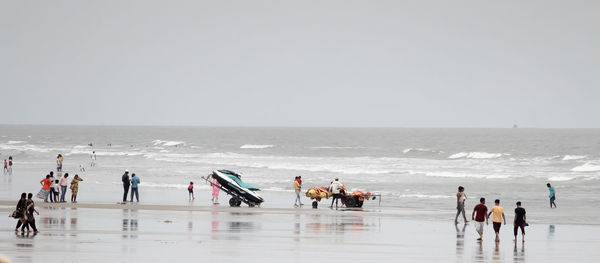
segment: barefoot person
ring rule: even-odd
[[[476,240],[482,240],[483,236],[484,224],[484,220],[486,225],[488,224],[487,213],[488,209],[485,205],[485,198],[481,197],[483,198],[480,198],[480,204],[476,205],[474,209],[472,214],[472,218],[475,222],[475,226],[476,230],[480,237]]]
[[[550,183],[547,183],[547,186],[549,190],[550,206],[551,209],[554,204],[554,208],[556,208],[557,207],[555,203],[555,198],[556,200],[555,194],[555,190],[553,186],[552,187]]]
[[[22,193],[20,198],[17,204],[15,212],[16,212],[15,216],[18,220],[15,230],[16,233],[20,227],[25,223],[26,219],[25,211],[27,206],[27,195],[26,193]]]
[[[131,193],[130,202],[133,202],[133,198],[135,193],[136,201],[137,202],[139,202],[139,198],[138,185],[140,184],[140,180],[138,176],[137,177],[135,173],[132,173],[131,182]]]
[[[455,224],[458,224],[458,218],[461,213],[462,213],[465,224],[469,223],[468,222],[465,213],[465,208],[466,194],[464,191],[464,187],[459,185],[458,190],[458,191],[456,195],[457,199],[457,213],[455,219]]]
[[[190,183],[188,187],[188,191],[189,201],[191,201],[195,199],[193,190],[194,184],[195,183],[191,182]]]
[[[521,229],[522,237],[522,242],[524,242],[525,231],[526,221],[526,213],[525,209],[521,207],[521,202],[519,201],[516,203],[517,207],[515,210],[515,215],[513,223],[514,227],[514,240],[516,244],[517,240],[517,235],[519,227]]]
[[[215,178],[213,178],[211,183],[212,189],[212,201],[215,205],[219,204],[218,199],[218,198],[220,191],[220,185],[217,179]]]
[[[76,174],[72,181],[71,180],[71,185],[70,187],[72,191],[71,200],[71,202],[75,203],[77,202],[78,186],[79,182],[83,180]]]
[[[332,203],[331,204],[330,208],[333,208],[334,201],[337,209],[338,206],[338,198],[339,200],[342,196],[342,195],[344,192],[343,188],[344,188],[343,184],[339,181],[339,178],[335,178],[335,179],[331,184],[329,188],[333,195]]]
[[[60,202],[65,202],[65,197],[67,189],[68,181],[67,179],[69,175],[70,174],[66,173],[63,175],[64,176],[60,178],[59,183],[61,190],[60,198]]]
[[[122,203],[126,203],[127,199],[127,195],[129,191],[130,184],[129,171],[127,170],[126,169],[124,173],[122,176],[123,189],[124,191],[123,196]]]
[[[48,197],[50,193],[51,183],[52,185],[52,180],[50,179],[50,175],[46,175],[46,177],[42,180],[40,182],[41,186],[42,184],[42,188],[41,190],[37,195],[37,197],[44,200],[44,202],[48,202]]]
[[[33,229],[34,233],[38,233],[38,231],[35,222],[34,213],[38,214],[39,216],[39,212],[35,209],[35,205],[33,199],[32,201],[33,194],[29,192],[28,197],[28,198],[26,202],[26,208],[25,212],[26,216],[26,219],[21,229],[23,233],[26,227],[28,232],[30,231],[30,227]]]
[[[293,184],[295,191],[296,197],[295,201],[294,206],[295,207],[303,206],[304,205],[301,201],[300,195],[301,189],[301,178],[300,176],[296,176],[294,180]]]
[[[500,205],[500,201],[501,200],[497,199],[495,201],[495,205],[491,208],[489,213],[487,217],[488,217],[489,220],[489,216],[493,214],[493,226],[496,236],[495,241],[498,242],[500,241],[499,236],[499,232],[503,221],[505,226],[506,225],[506,221],[503,209]]]

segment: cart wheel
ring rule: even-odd
[[[356,204],[356,200],[354,198],[350,197],[348,198],[346,198],[345,203],[346,207],[355,207]]]
[[[230,206],[233,207],[239,206],[238,201],[238,199],[234,197],[232,197],[229,201]]]
[[[252,203],[247,204],[250,206],[248,207],[255,207],[255,205],[256,204]]]
[[[312,208],[317,209],[318,207],[318,202],[317,201],[313,201],[312,204]]]
[[[362,207],[363,205],[363,201],[359,201],[357,204],[357,207]]]
[[[241,206],[242,201],[240,200],[242,199],[237,199],[236,205],[237,207]]]

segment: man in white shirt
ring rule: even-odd
[[[341,198],[343,192],[344,192],[343,188],[344,188],[343,184],[341,182],[340,183],[338,178],[335,178],[335,179],[331,184],[329,188],[333,195],[332,203],[330,207],[331,208],[333,208],[334,201],[337,209],[338,208],[338,204],[337,200],[340,198]]]

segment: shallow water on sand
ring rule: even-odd
[[[574,225],[533,225],[527,228],[526,243],[512,243],[512,228],[505,226],[501,229],[501,242],[497,244],[493,241],[491,225],[485,228],[484,242],[477,242],[474,227],[470,225],[460,225],[455,227],[447,222],[409,220],[377,212],[339,211],[320,213],[308,209],[275,213],[266,213],[256,209],[240,208],[224,211],[158,211],[154,210],[65,208],[53,209],[41,208],[37,224],[42,231],[38,235],[14,233],[11,227],[16,221],[5,217],[0,220],[0,251],[18,262],[143,262],[216,260],[218,262],[246,260],[265,262],[302,262],[319,258],[334,262],[360,261],[405,262],[594,262],[600,253],[596,248],[600,245],[600,228],[596,226]]]

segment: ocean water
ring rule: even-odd
[[[12,176],[4,176],[1,187],[3,199],[16,199],[19,192],[36,190],[43,175],[55,168],[55,157],[60,153],[65,157],[64,170],[71,173],[79,173],[87,180],[80,187],[80,193],[88,187],[88,201],[103,201],[103,195],[119,192],[120,176],[126,168],[142,177],[142,187],[160,193],[183,192],[190,180],[199,182],[201,177],[216,169],[228,169],[242,173],[245,181],[261,188],[266,199],[265,206],[288,207],[293,202],[291,182],[295,176],[302,176],[305,188],[315,185],[327,185],[337,176],[349,189],[368,191],[382,195],[381,201],[371,201],[364,206],[391,210],[395,209],[429,213],[431,218],[454,219],[455,195],[458,185],[464,186],[468,197],[467,210],[478,202],[479,197],[486,197],[489,205],[498,197],[506,208],[513,208],[516,201],[521,201],[528,210],[532,221],[594,224],[600,213],[600,129],[467,129],[365,128],[252,128],[230,127],[123,127],[1,125],[0,130],[0,158],[5,159],[12,155],[15,163]],[[548,209],[547,181],[556,187],[558,209]],[[90,153],[95,150],[98,158],[96,167],[90,167]],[[79,164],[85,165],[86,172],[79,172]],[[172,195],[167,194],[162,200],[168,202]],[[209,188],[204,185],[197,185],[200,190]]]

